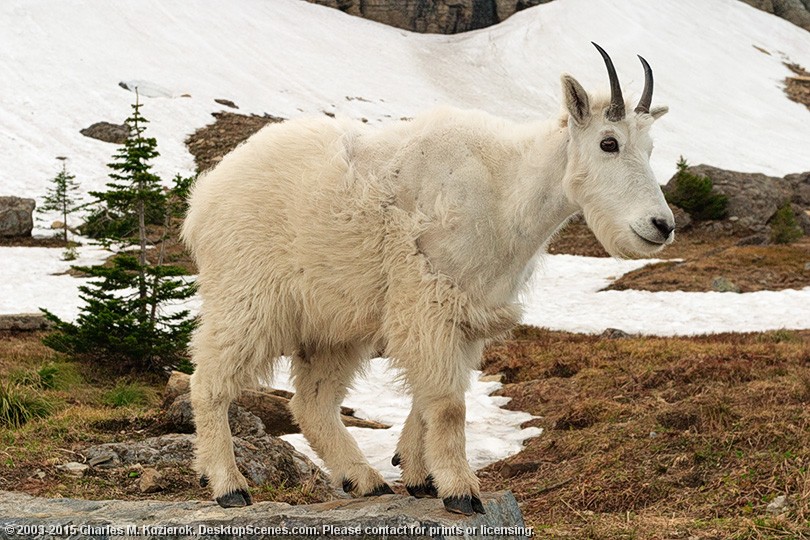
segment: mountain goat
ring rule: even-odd
[[[275,359],[290,356],[296,393],[289,405],[306,438],[345,490],[359,496],[393,493],[381,475],[372,468],[340,420],[339,407],[356,372],[376,351],[384,351],[399,369],[414,399],[392,462],[401,466],[403,482],[412,496],[440,496],[447,510],[462,514],[483,513],[478,481],[465,458],[465,393],[486,341],[509,330],[521,317],[516,298],[549,238],[578,211],[611,255],[652,254],[673,240],[674,220],[650,167],[650,127],[668,108],[651,108],[653,73],[644,58],[645,88],[635,111],[628,116],[612,60],[596,43],[610,76],[611,99],[592,99],[572,76],[563,74],[564,115],[550,123],[517,124],[477,111],[441,108],[379,130],[348,120],[321,118],[298,120],[265,127],[196,181],[182,233],[199,266],[199,291],[203,301],[200,324],[191,344],[196,369],[190,386],[197,427],[197,469],[222,507],[251,505],[245,478],[237,471],[227,416],[228,405],[243,388],[271,375]]]

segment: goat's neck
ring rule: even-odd
[[[579,210],[567,197],[564,188],[564,179],[568,162],[568,130],[564,127],[555,127],[526,139],[523,159],[519,160],[514,181],[510,185],[511,189],[506,198],[506,216],[518,234],[515,239],[515,250],[532,257],[572,215]]]

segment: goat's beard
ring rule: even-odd
[[[598,211],[591,207],[584,207],[583,214],[587,225],[610,256],[623,259],[647,255],[659,251],[662,247],[645,246],[628,224],[611,216],[620,215],[620,209],[614,209],[610,211]]]

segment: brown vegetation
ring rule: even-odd
[[[507,383],[500,393],[513,399],[507,407],[539,416],[528,424],[544,427],[544,434],[529,441],[522,453],[480,471],[485,490],[513,489],[528,521],[543,538],[810,538],[810,332],[777,331],[760,334],[728,334],[691,338],[660,338],[638,337],[612,339],[522,327],[512,339],[487,350],[485,373],[502,373]],[[784,512],[771,514],[766,505],[780,495],[787,495],[789,503]]]
[[[59,355],[41,343],[42,333],[16,333],[0,332],[0,381],[11,382],[22,373],[34,371],[51,362],[57,362],[76,373],[73,384],[61,389],[46,390],[41,393],[56,405],[54,413],[46,418],[31,421],[16,429],[0,425],[0,490],[23,491],[36,496],[93,499],[114,499],[207,500],[210,495],[208,490],[200,488],[196,473],[187,467],[161,468],[164,488],[156,493],[142,493],[139,488],[139,480],[143,469],[137,466],[111,469],[90,468],[84,476],[73,476],[59,469],[61,463],[84,460],[80,450],[89,446],[111,442],[142,440],[169,432],[158,402],[166,380],[154,374],[131,374],[124,376],[116,369],[100,365],[64,361]],[[252,491],[254,500],[263,501],[269,500],[299,504],[319,501],[301,487],[267,486]],[[123,380],[144,390],[145,402],[116,407],[109,404],[108,395]]]
[[[694,227],[677,235],[676,242],[662,251],[661,256],[670,260],[644,267],[625,274],[605,290],[692,291],[697,292],[711,291],[714,278],[721,276],[731,280],[743,292],[767,290],[798,289],[810,286],[810,237],[805,237],[793,244],[781,245],[744,245],[746,240],[738,236],[718,234],[707,229]],[[584,222],[580,220],[572,223],[556,237],[549,247],[549,253],[601,257],[608,256]]]
[[[730,279],[743,292],[749,292],[766,290],[799,289],[810,286],[810,238],[806,237],[797,243],[788,245],[750,246],[732,246],[718,249],[680,261],[669,261],[647,266],[624,275],[609,286],[606,290],[621,290],[630,289],[654,291],[691,291],[700,292],[712,290],[712,282],[718,275]]]
[[[268,124],[282,121],[283,119],[271,116],[246,115],[223,111],[214,113],[215,122],[197,130],[187,138],[186,145],[195,159],[198,171],[203,172],[215,165],[229,152],[242,142]]]
[[[810,73],[801,66],[793,63],[784,63],[796,76],[785,78],[785,92],[790,99],[798,103],[803,104],[810,110]]]
[[[512,489],[521,504],[526,521],[540,538],[658,539],[681,538],[810,538],[810,331],[779,331],[756,334],[727,334],[689,338],[603,337],[519,327],[512,338],[487,348],[484,367],[486,374],[501,374],[505,384],[499,393],[512,399],[507,408],[531,412],[538,417],[527,424],[544,428],[542,436],[529,440],[521,453],[479,471],[484,490]],[[157,378],[129,377],[151,391],[146,404],[115,408],[104,404],[102,396],[117,384],[114,376],[95,366],[74,364],[83,381],[66,390],[46,392],[58,403],[57,411],[48,418],[31,421],[20,429],[1,428],[0,489],[14,489],[38,495],[98,498],[185,500],[207,498],[190,469],[164,470],[165,490],[149,495],[138,491],[139,468],[94,469],[79,479],[58,470],[58,464],[82,459],[77,451],[91,444],[144,438],[164,433],[158,397],[164,381]],[[5,381],[16,371],[35,368],[60,358],[39,343],[39,334],[0,335],[0,376]],[[293,503],[311,502],[300,489],[252,488],[256,500],[281,500]],[[788,495],[788,507],[771,514],[767,505],[780,495]]]

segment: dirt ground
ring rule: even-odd
[[[0,247],[37,247],[60,248],[64,248],[68,246],[60,236],[29,236],[25,237],[0,237]]]

